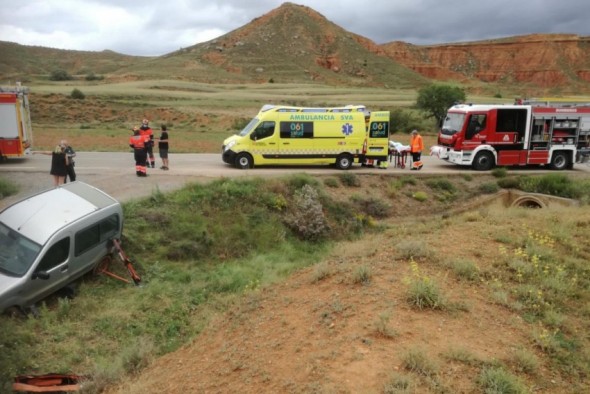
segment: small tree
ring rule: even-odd
[[[427,113],[429,117],[434,117],[439,125],[445,119],[448,108],[456,103],[465,101],[466,97],[464,90],[462,88],[445,85],[433,84],[419,90],[416,106]]]
[[[59,69],[60,70],[55,70],[51,72],[49,79],[53,81],[64,81],[71,80],[72,78],[67,72],[67,71]]]

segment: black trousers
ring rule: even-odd
[[[65,181],[66,183],[69,177],[70,182],[74,182],[76,179],[76,175],[74,167],[74,164],[68,164],[70,165],[66,166],[67,174],[65,178]]]

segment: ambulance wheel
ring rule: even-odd
[[[555,152],[552,158],[551,163],[551,168],[555,170],[563,170],[567,168],[569,164],[569,162],[568,155],[564,152]]]
[[[492,153],[484,151],[485,152],[479,152],[476,156],[472,164],[473,168],[478,171],[487,171],[492,169],[494,165],[494,159]]]
[[[235,162],[235,166],[240,169],[249,169],[253,167],[253,158],[247,153],[241,153],[236,156]]]
[[[343,154],[339,156],[338,156],[336,161],[336,165],[339,169],[343,170],[347,170],[348,169],[352,166],[353,162],[353,157],[347,154]]]

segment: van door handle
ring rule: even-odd
[[[65,272],[68,271],[69,267],[67,264],[63,266],[60,270],[61,272]]]
[[[285,142],[285,143],[282,144],[284,145],[289,145],[290,143],[289,142]]]
[[[269,145],[274,145],[277,143],[271,142],[269,142]]]

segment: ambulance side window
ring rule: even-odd
[[[274,133],[275,125],[275,121],[264,121],[252,132],[251,137],[252,140],[258,140],[264,138],[271,137]]]

